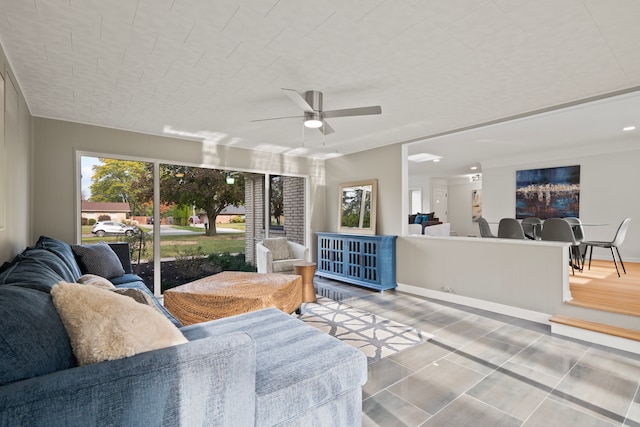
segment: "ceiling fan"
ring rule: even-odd
[[[310,128],[318,128],[322,133],[326,135],[334,132],[334,129],[326,122],[325,118],[330,118],[354,116],[371,115],[381,114],[381,106],[375,106],[362,107],[325,111],[323,109],[323,96],[322,92],[313,90],[305,92],[304,97],[295,90],[291,89],[282,88],[283,93],[305,113],[300,116],[292,116],[253,120],[253,122],[291,118],[303,118],[304,126]]]

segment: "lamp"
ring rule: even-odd
[[[227,173],[226,178],[226,183],[229,185],[233,185],[235,182],[235,178],[229,173]]]
[[[318,128],[322,127],[323,123],[321,117],[319,113],[314,112],[312,113],[305,113],[304,118],[304,126],[308,128]]]

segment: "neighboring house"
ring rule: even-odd
[[[239,207],[232,206],[228,206],[222,210],[221,213],[217,215],[216,219],[216,223],[230,223],[233,218],[239,216],[245,217],[245,213],[246,215],[244,206],[237,206]],[[208,219],[206,211],[200,210],[196,215],[200,224],[208,224]]]
[[[233,218],[239,216],[245,217],[245,206],[228,206],[222,210],[220,214],[216,218],[216,223],[230,223]],[[203,218],[202,214],[200,217],[203,222],[206,217],[206,212]]]
[[[130,206],[128,202],[92,202],[83,200],[81,203],[81,218],[92,219],[98,221],[101,216],[109,216],[111,220],[123,222],[124,220],[128,219],[131,212]]]

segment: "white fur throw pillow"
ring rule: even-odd
[[[107,289],[115,289],[115,286],[107,279],[103,277],[97,275],[91,274],[83,274],[77,281],[77,283],[94,286]]]
[[[78,363],[82,365],[128,357],[144,352],[180,344],[188,342],[181,332],[164,316],[149,306],[141,304],[130,298],[105,289],[73,283],[60,282],[52,288],[51,293],[54,304],[68,333],[72,347]]]

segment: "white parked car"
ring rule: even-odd
[[[107,235],[117,235],[122,234],[130,236],[139,232],[138,228],[134,226],[130,226],[123,223],[112,221],[101,221],[94,224],[92,228],[92,233],[100,237]]]

